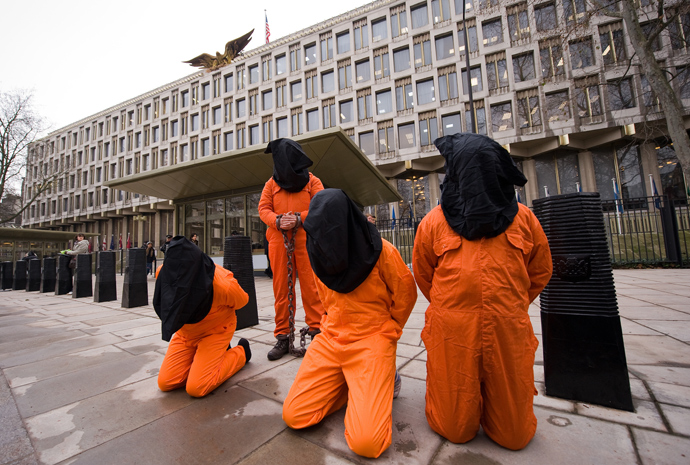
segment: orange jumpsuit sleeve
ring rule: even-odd
[[[324,189],[323,185],[319,178],[310,173],[309,189],[310,193],[310,199],[314,197],[318,192]],[[300,212],[301,221],[304,222],[308,213],[308,204],[306,209]]]
[[[552,259],[549,245],[545,234],[538,220],[534,214],[530,212],[530,228],[532,232],[533,247],[531,251],[527,265],[527,269],[530,280],[530,288],[528,291],[529,301],[532,302],[541,292],[548,283],[551,277],[553,269]]]
[[[413,250],[413,267],[415,279],[422,293],[428,301],[431,301],[430,294],[434,272],[438,263],[438,257],[434,251],[433,246],[433,239],[429,230],[430,221],[422,221],[418,228],[415,239]]]
[[[275,213],[274,206],[273,191],[276,184],[272,177],[266,183],[262,191],[258,207],[260,219],[269,227],[277,230],[276,221],[277,214]]]
[[[405,325],[417,300],[417,292],[415,282],[411,272],[402,259],[399,252],[390,243],[385,243],[382,252],[383,260],[379,259],[380,269],[380,273],[388,289],[392,300],[390,308],[391,317],[398,326],[398,336],[400,336]]]
[[[236,310],[245,306],[249,300],[248,295],[241,287],[235,278],[232,272],[216,264],[214,276],[214,289],[213,304],[228,306]]]

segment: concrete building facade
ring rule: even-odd
[[[167,234],[199,234],[206,253],[222,255],[222,238],[234,230],[251,236],[260,255],[264,228],[256,211],[262,185],[238,195],[176,200],[153,198],[104,186],[107,181],[265,143],[279,137],[291,137],[338,126],[353,140],[404,198],[403,202],[373,206],[379,218],[422,216],[437,203],[444,162],[433,142],[437,137],[470,130],[470,84],[477,130],[505,145],[530,182],[517,193],[524,204],[543,196],[578,191],[599,191],[604,199],[612,199],[615,187],[625,199],[652,195],[649,179],[654,179],[660,191],[683,197],[687,187],[664,129],[663,112],[638,66],[628,66],[634,54],[622,22],[611,17],[597,17],[580,26],[578,34],[565,38],[558,32],[561,24],[581,21],[586,7],[584,0],[558,0],[511,2],[500,0],[379,0],[269,43],[247,50],[231,64],[213,72],[200,71],[67,126],[34,143],[29,149],[24,198],[30,198],[32,186],[41,176],[59,172],[56,183],[24,214],[23,224],[33,228],[81,230],[100,234],[97,245],[138,246],[151,239],[158,246]],[[690,37],[679,40],[665,30],[655,47],[658,60],[686,78],[672,82],[690,116]],[[690,31],[690,15],[681,15],[671,31]],[[654,5],[642,6],[645,16],[655,21]],[[465,22],[460,8],[467,5]],[[469,55],[469,80],[465,53]]]

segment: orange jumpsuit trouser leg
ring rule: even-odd
[[[313,425],[344,405],[347,394],[347,408],[344,419],[346,440],[350,449],[359,455],[374,458],[379,456],[391,445],[392,429],[392,407],[396,344],[388,339],[376,336],[343,346],[335,344],[323,333],[312,342],[284,404],[283,417],[288,426],[297,429]]]
[[[275,310],[275,325],[274,336],[289,334],[289,320],[288,299],[287,295],[288,291],[287,270],[287,255],[282,236],[278,239],[269,240],[269,258],[273,274],[273,288],[275,300],[274,306]],[[293,286],[295,275],[293,272]]]
[[[320,329],[320,322],[324,312],[323,306],[319,297],[306,247],[306,232],[300,228],[295,241],[295,247],[294,260],[297,267],[302,300],[305,313],[305,321],[311,330]]]

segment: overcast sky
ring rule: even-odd
[[[226,42],[242,35],[254,28],[253,38],[245,50],[256,48],[265,43],[264,8],[268,17],[272,41],[368,3],[370,0],[300,0],[291,2],[283,0],[248,1],[244,0],[198,0],[194,1],[170,0],[121,0],[108,2],[96,0],[1,0],[3,22],[0,26],[0,91],[23,90],[33,91],[35,107],[50,126],[49,131],[58,129],[110,107],[193,73],[198,70],[182,62],[203,53],[223,52]]]

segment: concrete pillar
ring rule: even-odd
[[[431,172],[427,175],[428,177],[430,208],[431,209],[435,208],[439,202],[441,193],[440,190],[440,186],[439,177],[438,173]]]
[[[578,152],[578,160],[580,175],[582,192],[597,192],[595,173],[593,162],[592,152],[588,151]]]
[[[534,200],[539,198],[539,189],[536,171],[536,165],[534,159],[524,160],[522,165],[523,169],[523,173],[528,181],[525,187],[525,202],[528,207],[531,207]]]
[[[643,179],[647,196],[651,196],[655,194],[651,189],[649,179],[649,175],[651,174],[654,180],[659,195],[663,195],[661,180],[658,167],[658,163],[655,143],[646,142],[639,145],[641,165],[642,165]]]

